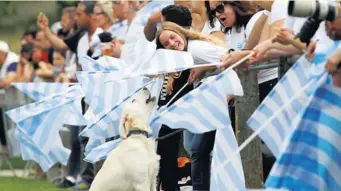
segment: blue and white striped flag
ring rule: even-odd
[[[286,141],[285,148],[277,160],[266,182],[265,186],[269,188],[285,188],[291,190],[323,190],[334,191],[341,190],[341,165],[340,161],[341,155],[341,102],[341,89],[325,84],[318,88],[310,98],[308,102],[308,106],[304,108],[295,122],[293,131]]]
[[[147,23],[149,17],[153,14],[165,7],[171,4],[173,4],[173,1],[150,1],[137,12],[135,17],[132,21],[127,32],[124,40],[128,39],[132,37],[140,39],[146,39],[146,38],[143,31],[144,31],[144,27]]]
[[[152,42],[147,41],[149,40],[143,39],[139,39],[136,37],[131,37],[126,40],[126,41],[123,47],[120,59],[121,63],[123,63],[130,68],[131,68],[130,71],[134,71],[133,68],[136,68],[150,60],[156,50],[156,43]]]
[[[194,133],[204,133],[221,128],[228,127],[231,121],[230,121],[226,97],[226,95],[232,95],[243,96],[243,90],[240,81],[235,71],[231,70],[222,73],[216,76],[210,77],[197,88],[184,96],[177,101],[171,106],[163,110],[151,121],[151,127],[153,128],[163,123],[173,129],[184,128]]]
[[[70,152],[70,150],[62,146],[61,141],[62,140],[56,141],[54,146],[47,154],[42,151],[39,146],[35,143],[19,128],[15,133],[15,136],[23,146],[20,147],[22,155],[23,160],[31,160],[37,162],[41,167],[44,172],[47,172],[52,166],[58,162],[62,163],[62,164],[66,165]]]
[[[259,135],[276,157],[280,154],[283,142],[292,129],[292,121],[302,109],[306,102],[310,93],[315,85],[315,80],[310,79],[311,69],[311,63],[307,60],[306,56],[302,56],[281,79],[260,105],[247,122],[248,126],[255,131],[262,129]]]
[[[245,190],[245,182],[243,168],[241,160],[240,155],[232,155],[233,152],[238,149],[238,144],[234,135],[234,133],[231,125],[227,126],[229,127],[217,129],[215,140],[215,146],[214,144],[211,172],[211,185],[210,190],[218,190],[233,191],[237,190],[241,191]],[[231,159],[231,162],[222,167],[220,166],[222,162],[227,159]],[[233,159],[230,158],[233,157]]]
[[[121,139],[116,139],[103,144],[91,150],[88,155],[87,154],[84,160],[91,163],[95,163],[99,161],[104,160],[106,159],[108,154],[117,147],[117,146],[121,141]]]
[[[13,86],[35,101],[40,101],[52,95],[67,91],[70,85],[71,86],[79,86],[78,84],[68,83],[13,83]],[[81,106],[81,100],[76,100],[73,105],[72,103],[64,107],[68,108],[65,111],[65,116],[67,116],[68,117],[64,119],[64,124],[77,126],[80,125],[86,125],[86,121],[82,115]]]
[[[64,114],[65,114],[63,106],[70,104],[73,104],[73,101],[80,99],[84,96],[79,86],[70,87],[67,92],[52,95],[41,101],[26,105],[6,112],[7,115],[18,125],[15,133],[16,137],[21,143],[21,151],[24,159],[30,160],[34,160],[41,164],[43,169],[46,170],[57,162],[59,162],[66,165],[68,158],[69,150],[62,146],[61,139],[59,135],[59,131],[62,127]]]
[[[85,56],[80,58],[80,62],[83,71],[95,72],[96,71],[116,71],[121,69],[124,68],[125,64],[121,63],[119,59],[113,57],[105,56],[100,57],[98,60],[95,60],[87,56]]]
[[[47,97],[57,93],[63,92],[67,90],[70,84],[68,83],[12,83],[12,85],[29,97],[34,100],[37,101],[41,100]]]
[[[339,42],[335,42],[334,46],[327,51],[322,53],[316,53],[315,55],[313,64],[309,62],[304,54],[281,79],[277,85],[273,89],[263,101],[247,122],[250,128],[259,133],[260,138],[264,141],[273,154],[278,157],[281,152],[283,142],[292,130],[292,122],[302,109],[306,103],[310,94],[315,90],[317,81],[323,76],[327,78],[326,80],[330,83],[331,81],[330,77],[326,76],[324,66],[326,60],[329,54],[337,50]],[[320,83],[324,83],[321,80]]]
[[[164,0],[162,1],[151,1],[144,6],[143,8],[138,11],[136,17],[135,22],[136,22],[142,25],[146,25],[150,16],[158,11],[160,11],[165,7],[169,5],[175,4],[174,3],[174,1],[170,0]]]
[[[80,85],[85,95],[85,102],[89,104],[94,93],[94,87],[102,87],[97,84],[104,84],[105,82],[112,81],[118,81],[124,78],[124,73],[123,75],[121,71],[114,71],[106,72],[100,71],[92,72],[82,71],[76,73],[77,78]]]
[[[128,69],[131,71],[130,76],[143,75],[155,75],[159,74],[176,72],[186,70],[186,69],[194,67],[194,63],[193,58],[191,54],[187,52],[171,50],[162,49],[156,50],[152,57],[147,61],[134,66]]]

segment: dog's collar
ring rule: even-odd
[[[128,137],[130,137],[132,135],[140,135],[141,134],[148,138],[149,136],[148,137],[148,132],[147,131],[139,130],[133,130],[129,131],[129,132],[127,136]]]

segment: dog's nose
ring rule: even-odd
[[[153,97],[149,97],[146,101],[146,105],[147,104],[150,102],[152,102],[156,101],[156,97],[154,95]]]
[[[144,91],[148,91],[148,90],[145,86],[143,89]]]

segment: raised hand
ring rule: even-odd
[[[44,13],[40,12],[37,18],[37,25],[40,30],[44,30],[49,27],[49,25],[48,27],[49,23],[48,19]]]

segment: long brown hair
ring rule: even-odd
[[[159,31],[157,33],[156,40],[157,48],[164,48],[159,39],[159,38],[161,34],[164,30],[169,30],[174,32],[181,36],[184,39],[185,43],[185,49],[187,49],[188,40],[200,40],[209,42],[215,45],[222,46],[224,46],[224,42],[216,38],[204,35],[200,33],[186,29],[174,23],[170,22],[164,22],[161,27]]]

